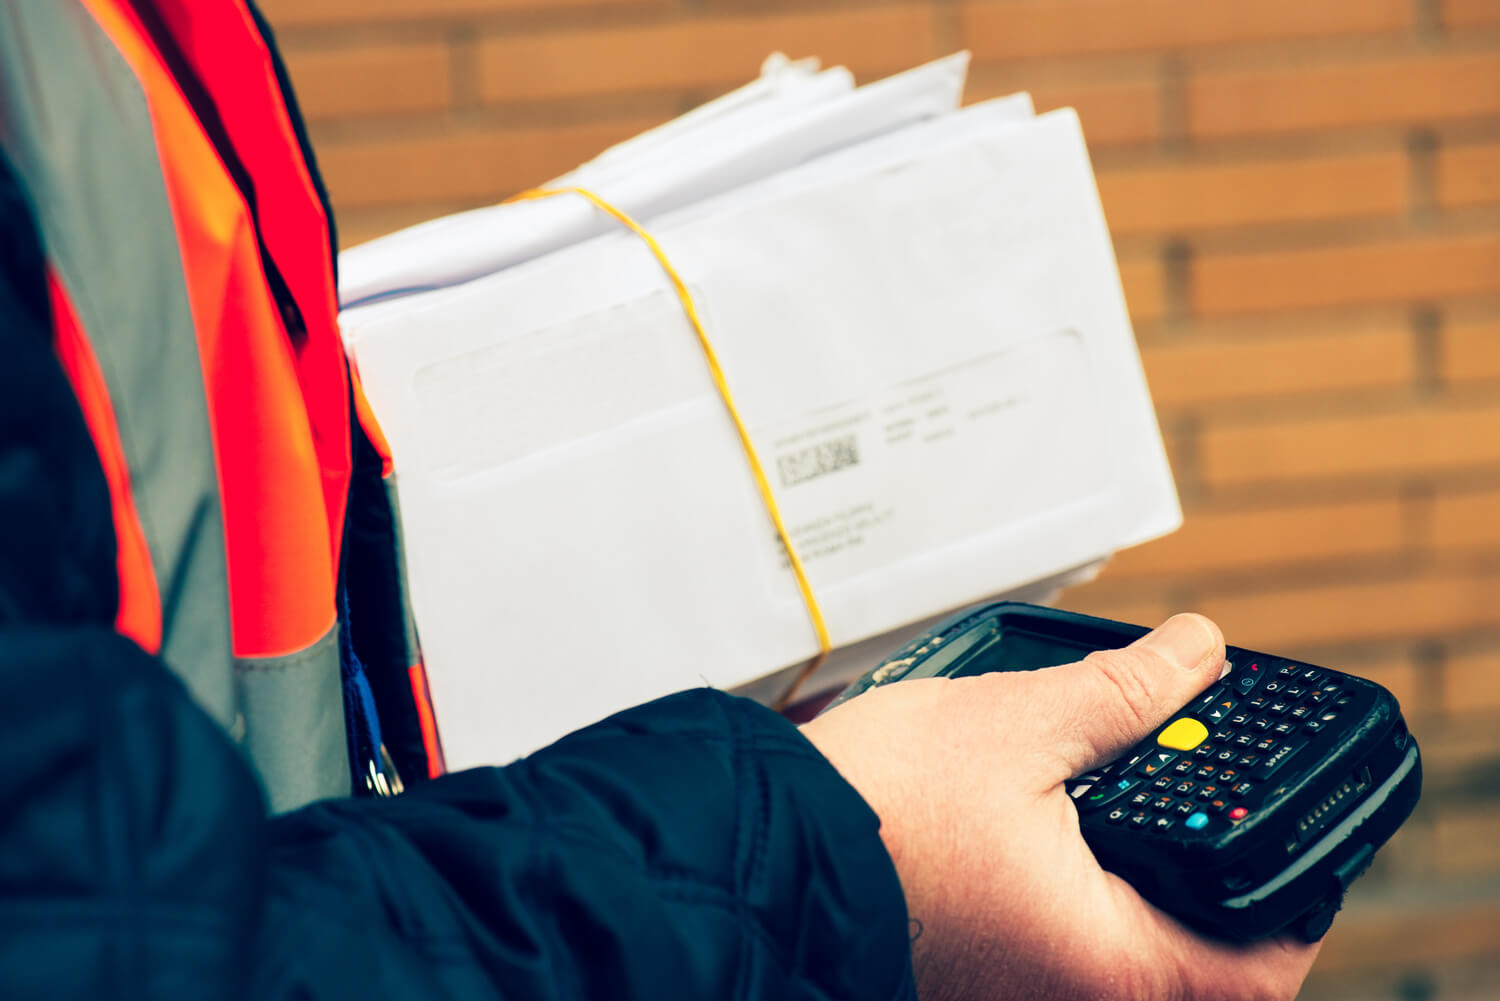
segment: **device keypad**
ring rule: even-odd
[[[1150,833],[1171,834],[1179,824],[1190,831],[1214,833],[1247,818],[1261,804],[1273,778],[1337,720],[1353,699],[1338,680],[1320,669],[1263,658],[1240,657],[1220,681],[1174,717],[1152,737],[1111,764],[1068,782],[1068,789],[1082,815],[1103,811],[1102,820]]]

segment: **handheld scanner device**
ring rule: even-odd
[[[1421,789],[1420,755],[1393,695],[1373,682],[1323,667],[1230,646],[1224,676],[1144,740],[1113,760],[1065,784],[1078,812],[1082,834],[1102,866],[1126,879],[1150,902],[1203,933],[1236,942],[1285,933],[1314,942],[1327,931],[1350,885],[1415,808]],[[1046,668],[1079,660],[1092,651],[1125,646],[1149,631],[1143,627],[1011,601],[971,607],[919,636],[851,685],[829,707],[879,686],[903,680]]]

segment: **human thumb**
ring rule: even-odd
[[[1058,686],[1052,694],[1071,709],[1052,749],[1066,773],[1055,777],[1061,780],[1107,762],[1147,736],[1220,676],[1225,654],[1222,632],[1211,620],[1198,614],[1178,614],[1124,649],[1096,651],[1080,662],[1037,673],[1037,682]]]

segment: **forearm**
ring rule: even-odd
[[[585,729],[510,767],[462,772],[385,802],[330,802],[274,821],[272,924],[301,924],[301,934],[282,929],[284,963],[301,966],[311,985],[340,976],[339,953],[358,949],[373,971],[377,996],[399,996],[394,984],[464,996],[480,990],[514,998],[893,998],[912,993],[905,913],[898,880],[880,841],[873,812],[792,727],[758,706],[703,689],[660,700]],[[319,951],[304,948],[308,934],[326,943]]]

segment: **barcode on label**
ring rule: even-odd
[[[856,435],[852,434],[801,449],[796,452],[777,457],[778,470],[783,487],[789,487],[838,470],[858,464],[859,454]]]

